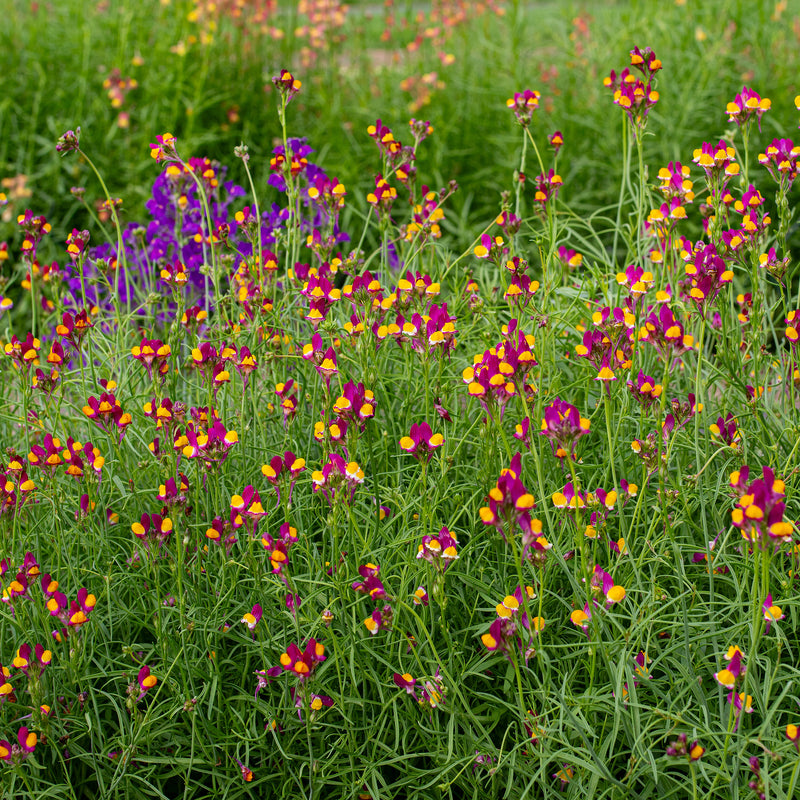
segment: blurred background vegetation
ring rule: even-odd
[[[52,220],[56,243],[72,228],[89,226],[88,214],[70,195],[70,186],[87,186],[87,199],[101,201],[101,192],[84,164],[58,158],[54,142],[65,129],[82,127],[82,146],[100,168],[112,194],[124,199],[123,222],[145,218],[144,205],[157,172],[147,145],[165,130],[177,135],[182,156],[207,156],[229,166],[228,177],[245,184],[245,175],[232,149],[243,141],[249,146],[262,204],[277,198],[267,183],[269,156],[280,132],[270,77],[287,67],[304,85],[290,108],[290,135],[306,136],[316,152],[312,160],[346,183],[349,215],[365,213],[365,194],[379,168],[378,153],[365,128],[380,117],[402,142],[410,139],[407,124],[411,117],[430,120],[436,132],[423,144],[418,164],[421,181],[437,189],[456,179],[461,188],[450,204],[445,228],[462,248],[498,213],[501,191],[512,189],[523,137],[504,100],[527,87],[543,93],[532,129],[542,151],[551,132],[561,129],[565,143],[557,166],[564,179],[562,198],[579,211],[616,203],[623,118],[601,81],[613,69],[624,69],[633,46],[651,46],[665,65],[657,86],[662,99],[651,114],[644,158],[651,174],[670,161],[690,162],[693,149],[726,133],[725,105],[745,84],[774,102],[755,145],[761,150],[774,136],[792,136],[798,119],[793,100],[800,91],[800,13],[785,2],[726,0],[699,4],[678,0],[618,2],[402,1],[337,3],[333,0],[118,0],[6,1],[7,19],[0,32],[4,62],[0,110],[0,188],[10,200],[0,224],[0,241],[15,242],[15,216],[28,207]]]

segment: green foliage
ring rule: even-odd
[[[13,5],[6,92],[0,104],[0,158],[9,177],[25,173],[32,198],[10,185],[2,293],[15,304],[2,315],[0,443],[5,450],[0,512],[0,764],[4,797],[292,798],[675,797],[793,797],[798,785],[797,603],[798,308],[794,190],[774,183],[755,156],[794,127],[797,61],[787,16],[728,1],[698,10],[649,3],[571,7],[517,3],[457,23],[441,3],[443,65],[429,40],[414,50],[416,4],[399,4],[385,43],[383,11],[358,3],[318,47],[314,65],[300,67],[302,35],[271,39],[227,2],[212,20],[198,3]],[[647,116],[627,118],[601,81],[637,44],[652,46],[665,67],[652,76],[661,95]],[[655,214],[664,201],[659,169],[724,136],[733,149],[728,178],[695,166],[677,204],[689,217]],[[413,95],[399,81],[434,70],[445,83],[414,116],[430,118],[434,132],[415,141],[405,125]],[[772,99],[772,109],[742,128],[726,120],[725,108],[744,83]],[[312,168],[268,163],[296,135],[308,136],[310,160],[345,184],[314,182]],[[139,84],[123,91],[130,127],[121,127],[102,84],[114,68]],[[529,127],[516,125],[504,101],[527,87],[542,92]],[[394,156],[390,137],[378,148],[366,129],[379,117],[414,154]],[[302,20],[291,3],[263,23],[294,32]],[[400,196],[381,213],[374,176],[380,171]],[[753,234],[734,204],[746,194],[752,203]],[[162,225],[123,239],[129,220]],[[554,157],[546,139],[557,128],[566,144]],[[16,738],[21,728],[37,735],[30,754]],[[68,194],[72,184],[86,186],[85,206]],[[125,206],[94,209],[120,194]],[[736,709],[739,691],[753,712]]]

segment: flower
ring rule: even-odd
[[[427,422],[422,422],[421,424],[413,423],[410,430],[410,434],[401,438],[399,442],[400,447],[407,452],[417,458],[421,463],[424,458],[425,463],[429,463],[434,451],[444,444],[444,438],[441,433],[433,433]]]
[[[772,177],[779,185],[781,191],[786,192],[798,176],[798,163],[800,159],[800,146],[796,146],[791,139],[780,139],[776,138],[765,148],[765,152],[758,156],[759,163],[766,168]]]
[[[245,613],[241,620],[241,622],[246,624],[249,630],[253,632],[262,617],[262,608],[260,604],[255,604],[250,612]]]
[[[295,675],[303,682],[309,678],[317,665],[326,659],[324,645],[312,637],[302,652],[296,644],[291,643],[287,649],[280,657],[280,665],[282,669]]]
[[[741,93],[737,94],[733,100],[727,104],[726,111],[728,115],[728,121],[734,122],[740,127],[748,126],[753,117],[757,117],[760,132],[761,128],[761,118],[771,107],[771,101],[767,98],[762,98],[754,91],[744,86]]]
[[[176,138],[169,132],[156,136],[157,144],[150,144],[150,155],[159,163],[180,162],[181,160],[176,151]]]
[[[381,567],[371,563],[360,566],[358,570],[362,580],[354,582],[351,586],[353,590],[367,594],[373,600],[387,597],[383,582],[377,577]]]
[[[740,717],[740,712],[744,709],[746,713],[752,713],[752,697],[735,691],[747,669],[742,665],[743,653],[737,646],[730,646],[725,656],[727,663],[726,667],[713,674],[715,679],[724,689],[730,690],[727,699],[733,706],[736,722],[734,730],[738,728]]]
[[[542,617],[537,616],[531,620],[523,609],[525,604],[536,596],[532,586],[526,586],[524,591],[518,586],[512,594],[505,597],[496,607],[497,618],[493,621],[488,632],[481,636],[482,643],[490,652],[501,650],[508,660],[512,661],[512,649],[519,651],[526,663],[535,651],[531,644],[532,637],[539,634],[544,630],[546,623]]]
[[[736,420],[732,413],[729,412],[725,419],[719,416],[716,422],[709,426],[709,430],[714,438],[719,440],[724,445],[734,450],[738,448],[741,443],[741,435],[738,429]]]
[[[533,113],[538,107],[541,96],[540,92],[527,89],[522,92],[515,93],[514,96],[506,101],[506,105],[513,113],[518,123],[523,127],[529,127]]]
[[[705,752],[705,748],[700,745],[697,740],[693,741],[690,745],[686,745],[688,737],[685,733],[681,733],[676,740],[671,741],[666,749],[666,756],[686,759],[691,763],[700,759]]]
[[[514,456],[509,467],[502,470],[495,486],[490,491],[488,497],[488,505],[478,511],[484,525],[493,525],[505,540],[513,533],[514,526],[518,524],[522,531],[523,550],[522,555],[523,561],[530,550],[541,551],[548,549],[549,545],[541,535],[542,524],[539,519],[531,517],[531,511],[535,505],[535,498],[527,489],[520,479],[521,471],[521,455],[518,451]]]
[[[120,403],[112,392],[103,392],[98,399],[91,395],[87,400],[87,404],[82,409],[84,414],[101,428],[109,433],[116,427],[119,432],[119,442],[124,437],[126,429],[132,422],[131,414],[123,411]]]
[[[606,606],[609,607],[626,598],[626,591],[623,586],[614,584],[612,577],[600,567],[596,564],[590,584],[593,591],[598,594],[602,594],[606,599]]]
[[[241,772],[242,778],[245,782],[251,782],[254,777],[253,771],[242,762],[237,759],[236,760]]]
[[[793,534],[792,524],[784,519],[785,505],[783,501],[785,494],[785,485],[782,480],[775,478],[773,471],[767,467],[762,467],[762,478],[757,479],[748,484],[749,469],[746,465],[730,474],[730,484],[738,498],[736,505],[731,514],[732,524],[740,530],[742,537],[753,543],[765,543],[767,535],[779,541],[787,541]]]
[[[151,673],[149,666],[143,665],[139,670],[137,678],[141,691],[137,700],[141,700],[150,689],[157,685],[159,679]]]
[[[578,409],[557,397],[545,410],[540,432],[544,436],[551,440],[552,453],[559,459],[568,458],[573,461],[576,455],[575,446],[580,439],[589,433],[590,421],[579,414]]]
[[[36,733],[23,726],[18,731],[17,742],[19,743],[12,746],[7,740],[0,740],[0,759],[13,764],[17,764],[29,756],[34,751],[39,738]]]
[[[574,770],[567,764],[563,764],[563,768],[552,774],[552,777],[560,781],[560,790],[564,791],[574,776]]]
[[[640,138],[643,132],[649,110],[656,105],[659,99],[659,94],[652,86],[653,73],[661,69],[661,63],[649,47],[643,52],[636,48],[631,54],[631,65],[642,72],[647,82],[637,78],[627,67],[617,76],[614,70],[603,81],[604,86],[613,92],[613,102],[625,111],[633,128],[635,137]]]
[[[763,604],[764,615],[763,615],[766,622],[765,631],[768,635],[772,623],[784,619],[785,615],[780,607],[772,604],[772,596],[770,592],[767,596]]]
[[[794,745],[800,755],[800,726],[793,723],[791,723],[786,726],[786,735]]]
[[[416,679],[412,677],[409,673],[405,673],[401,674],[396,672],[393,675],[393,680],[396,686],[405,690],[408,694],[418,700],[415,689]]]
[[[375,609],[370,616],[364,619],[364,624],[369,632],[372,636],[376,635],[380,630],[385,628],[390,629],[393,613],[392,605],[385,604],[382,609]]]
[[[56,146],[56,150],[63,158],[67,153],[77,151],[79,150],[79,141],[81,130],[78,126],[75,131],[71,130],[66,131],[58,140]]]
[[[364,482],[364,473],[356,461],[346,463],[342,457],[332,452],[322,470],[317,470],[312,473],[313,493],[321,491],[331,505],[338,499],[348,503],[352,501],[358,486]]]
[[[447,527],[443,526],[437,535],[425,535],[418,547],[417,558],[425,560],[435,565],[440,572],[444,573],[447,569],[458,557],[456,547],[459,543],[450,533]]]
[[[26,676],[31,676],[37,678],[41,676],[45,669],[52,662],[52,652],[45,649],[42,645],[37,643],[33,652],[33,659],[31,646],[26,643],[19,648],[15,657],[12,662],[12,666],[23,671]]]
[[[280,94],[285,108],[294,97],[300,90],[302,85],[301,81],[295,78],[292,73],[285,69],[281,69],[280,74],[272,77],[272,82],[276,87]]]

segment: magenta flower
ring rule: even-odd
[[[374,564],[369,563],[360,566],[358,570],[362,580],[352,583],[351,588],[356,591],[367,594],[373,600],[381,599],[387,596],[384,585],[378,577],[380,567]]]
[[[730,646],[725,657],[727,661],[726,667],[715,673],[714,678],[724,689],[734,689],[742,678],[746,670],[742,663],[743,655],[742,651],[736,646]]]
[[[522,92],[518,92],[514,94],[513,98],[509,98],[506,102],[506,106],[513,112],[516,119],[519,124],[524,127],[528,127],[532,119],[533,112],[538,108],[541,95],[539,91],[526,89]]]
[[[662,385],[656,383],[654,378],[645,374],[640,370],[638,374],[636,382],[629,380],[627,384],[628,389],[631,394],[644,409],[649,409],[654,403],[658,402],[663,390]]]
[[[603,82],[604,86],[613,92],[613,102],[625,111],[634,130],[634,134],[638,139],[641,135],[650,109],[656,105],[659,99],[659,94],[652,86],[651,80],[652,74],[645,60],[641,54],[635,55],[636,51],[631,54],[633,67],[640,69],[644,73],[647,83],[636,77],[627,67],[617,76],[613,70]],[[659,70],[662,63],[653,56],[650,63],[657,63]]]
[[[662,64],[661,60],[657,58],[653,50],[648,46],[642,50],[637,46],[630,52],[631,66],[641,71],[646,78],[651,78],[654,74],[662,69]]]
[[[397,687],[403,689],[416,700],[418,700],[415,689],[416,679],[412,677],[409,673],[405,673],[401,674],[396,672],[393,675],[393,681]]]
[[[668,305],[664,304],[660,308],[657,314],[650,306],[648,309],[649,313],[639,334],[639,339],[652,345],[665,362],[670,363],[673,357],[678,357],[693,349],[694,340],[691,335],[685,334],[683,326],[675,317],[673,312]]]
[[[523,533],[523,539],[529,546],[541,531],[542,525],[538,519],[532,518],[530,514],[535,505],[535,498],[527,489],[520,479],[521,471],[521,455],[518,451],[514,456],[509,467],[502,470],[495,486],[490,491],[488,497],[488,505],[480,509],[479,514],[482,522],[487,525],[493,525],[504,538],[513,531],[505,529],[507,525],[519,525]]]
[[[52,652],[45,649],[42,645],[37,643],[33,651],[30,645],[26,643],[19,647],[15,657],[12,662],[12,666],[24,672],[26,676],[40,677],[52,660]]]
[[[705,317],[709,305],[713,304],[722,288],[733,281],[733,272],[719,255],[716,247],[713,243],[706,245],[698,242],[685,266],[685,272],[688,280],[683,288],[685,296],[695,304],[701,316]]]
[[[301,86],[301,81],[295,78],[292,73],[285,69],[281,69],[280,74],[272,77],[272,83],[277,89],[282,99],[284,106],[288,105],[300,90]]]
[[[8,763],[17,764],[26,758],[33,752],[38,741],[38,735],[34,732],[30,732],[28,728],[24,726],[19,729],[17,739],[18,743],[12,746],[7,740],[0,740],[0,760],[4,761]]]
[[[604,596],[606,601],[606,607],[610,607],[626,597],[626,591],[623,586],[615,584],[612,577],[600,567],[596,565],[591,579],[590,586],[594,594]]]
[[[444,437],[439,433],[433,433],[427,422],[422,422],[420,425],[416,423],[412,424],[409,436],[403,436],[399,442],[401,448],[416,458],[421,462],[429,463],[434,451],[444,444]]]
[[[138,700],[141,700],[150,689],[157,685],[159,679],[151,673],[149,666],[143,665],[140,669],[137,677],[140,689]]]
[[[283,670],[291,673],[298,677],[302,683],[310,677],[318,663],[326,660],[324,645],[312,637],[302,652],[296,644],[291,643],[285,652],[280,656],[280,665]]]
[[[670,742],[665,751],[667,756],[679,758],[683,758],[691,762],[699,760],[706,751],[695,739],[691,744],[687,744],[688,738],[686,733],[681,733],[676,740]]]
[[[534,196],[535,210],[541,215],[545,214],[547,205],[550,201],[555,199],[563,183],[562,177],[551,168],[547,173],[536,176],[534,183]]]
[[[758,120],[759,132],[761,128],[761,116],[771,109],[771,101],[767,98],[762,98],[754,91],[745,86],[740,93],[735,96],[734,100],[727,104],[726,111],[729,121],[734,122],[740,127],[748,126],[754,116]]]
[[[784,619],[785,615],[780,607],[776,605],[773,605],[771,593],[769,593],[763,605],[764,619],[766,623],[765,628],[765,633],[769,634],[772,623]]]
[[[385,604],[382,609],[376,609],[364,620],[364,624],[371,635],[375,635],[384,628],[390,630],[393,616],[393,609],[389,604]]]
[[[712,435],[722,444],[733,449],[737,449],[740,445],[742,440],[737,426],[737,422],[733,414],[729,412],[726,418],[718,417],[717,421],[708,427]]]
[[[785,485],[782,480],[775,478],[773,471],[767,467],[762,467],[762,476],[748,484],[749,469],[746,465],[730,474],[730,484],[738,498],[736,505],[732,512],[732,523],[751,544],[757,543],[764,544],[767,536],[780,541],[788,541],[793,535],[793,525],[784,519],[785,505],[783,499],[785,495]]]
[[[280,488],[288,483],[287,503],[291,503],[292,491],[298,477],[306,468],[305,459],[298,457],[291,451],[285,451],[283,456],[274,456],[269,463],[262,465],[261,471],[264,476],[275,488],[277,495],[278,506],[281,500]]]
[[[158,339],[154,340],[142,339],[140,345],[132,347],[131,355],[144,366],[148,374],[148,376],[152,381],[154,369],[160,379],[164,379],[168,371],[169,367],[167,360],[171,353],[170,345],[164,343]]]
[[[255,604],[250,612],[244,614],[241,620],[241,622],[247,625],[248,629],[253,633],[258,623],[262,617],[262,608],[260,604]]]
[[[712,188],[712,192],[720,198],[724,195],[726,186],[731,178],[739,175],[740,169],[739,165],[735,160],[735,149],[722,140],[717,145],[703,143],[701,147],[694,150],[693,155],[693,162],[703,169],[708,185]]]
[[[313,493],[321,491],[331,505],[338,499],[342,500],[347,503],[351,502],[358,486],[364,482],[364,473],[356,461],[346,463],[342,457],[332,452],[322,470],[316,470],[312,474]]]
[[[458,541],[450,533],[447,527],[443,526],[437,535],[425,535],[418,547],[417,558],[425,560],[435,565],[438,571],[444,573],[448,568],[458,557],[457,549]]]
[[[785,193],[791,186],[798,174],[798,162],[800,162],[800,146],[796,146],[791,139],[779,139],[775,138],[765,150],[766,151],[758,156],[759,163],[765,167],[774,180],[778,183],[781,190]]]
[[[591,423],[588,419],[581,417],[576,407],[571,405],[557,397],[545,410],[540,433],[550,440],[553,453],[559,459],[568,458],[573,461],[576,455],[575,446],[580,439],[589,433]]]

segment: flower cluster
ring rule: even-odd
[[[536,596],[531,586],[525,586],[523,598],[523,589],[518,586],[512,595],[508,595],[496,607],[497,618],[493,621],[488,632],[481,636],[482,643],[491,652],[499,650],[512,662],[518,650],[526,664],[535,651],[531,644],[532,637],[540,634],[545,629],[545,621],[540,615],[530,619],[524,608]]]
[[[739,469],[730,474],[730,484],[737,499],[736,506],[731,513],[731,520],[734,526],[740,530],[742,537],[752,545],[765,547],[771,539],[777,543],[791,540],[794,530],[791,523],[784,519],[785,507],[785,483],[776,477],[769,467],[762,467],[762,477],[749,482],[750,473],[748,465]]]

